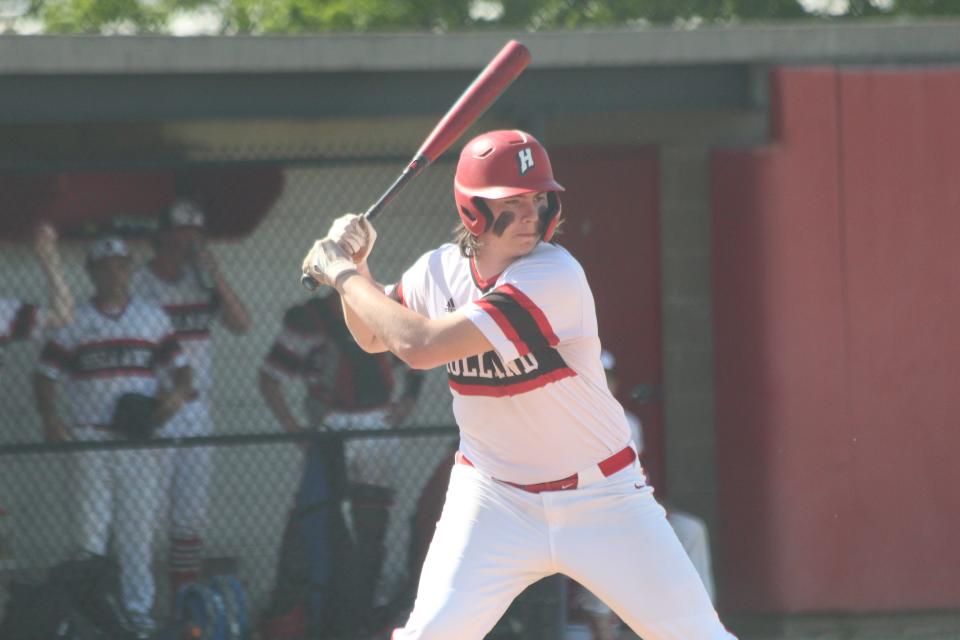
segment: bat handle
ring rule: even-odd
[[[369,220],[373,220],[407,183],[419,174],[431,162],[425,155],[418,153],[394,182],[363,215]],[[319,284],[309,275],[303,274],[300,280],[300,284],[312,292],[319,288]]]

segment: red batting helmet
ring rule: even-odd
[[[549,241],[559,220],[561,209],[559,193],[565,189],[554,179],[550,160],[544,147],[531,135],[519,130],[496,130],[477,136],[464,147],[458,162],[454,185],[454,194],[461,220],[469,232],[476,236],[482,234],[492,222],[492,214],[481,198],[494,199],[505,198],[527,193],[547,192],[549,205],[546,215],[544,240]]]

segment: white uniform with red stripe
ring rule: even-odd
[[[131,288],[140,297],[163,308],[167,312],[178,340],[189,359],[193,375],[193,385],[199,396],[186,404],[161,430],[160,435],[167,437],[209,436],[213,433],[209,394],[212,382],[211,328],[217,312],[216,295],[201,284],[194,270],[186,268],[178,281],[166,281],[161,278],[145,263],[136,269],[132,278]],[[183,561],[192,566],[198,562],[201,549],[199,540],[207,518],[211,474],[211,449],[207,447],[186,447],[169,450],[164,463],[164,485],[169,488],[165,495],[169,501],[170,535],[175,540],[185,540]]]
[[[571,576],[599,596],[646,640],[695,640],[732,638],[721,624],[700,581],[646,482],[632,447],[625,412],[608,391],[602,366],[594,300],[581,266],[564,248],[542,243],[529,254],[517,260],[492,281],[483,282],[456,245],[448,244],[421,257],[390,293],[414,311],[433,318],[459,310],[481,330],[496,350],[447,364],[455,416],[461,431],[460,455],[452,473],[445,506],[423,567],[415,608],[404,628],[394,631],[394,639],[479,639],[485,636],[517,595],[538,579],[558,572]]]
[[[73,324],[56,331],[43,350],[38,368],[38,374],[61,381],[75,440],[100,441],[115,439],[107,430],[117,399],[124,393],[135,392],[151,395],[156,394],[160,371],[185,366],[187,361],[174,337],[171,324],[163,311],[134,297],[123,311],[115,315],[104,315],[90,302],[78,308]],[[159,504],[161,470],[159,449],[109,449],[84,451],[74,456],[76,476],[74,487],[78,504],[78,540],[86,551],[105,554],[112,524],[114,545],[121,569],[121,586],[125,603],[131,611],[146,614],[152,608],[155,590],[151,567],[153,533]]]

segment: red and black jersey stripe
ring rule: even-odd
[[[530,352],[505,365],[496,352],[491,351],[484,354],[449,363],[447,369],[450,387],[461,395],[499,397],[518,395],[541,387],[564,378],[576,375],[574,371],[568,367],[558,351],[550,347],[546,347],[534,352]]]
[[[477,302],[478,306],[491,316],[503,333],[516,347],[520,356],[533,352],[540,352],[547,348],[555,347],[559,340],[542,310],[529,298],[513,285],[506,284],[498,287]]]

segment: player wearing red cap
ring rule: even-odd
[[[358,343],[369,351],[390,350],[416,368],[446,367],[461,437],[444,508],[423,567],[415,605],[407,624],[393,633],[394,639],[482,639],[518,594],[538,579],[560,572],[574,578],[602,599],[635,631],[648,640],[727,640],[732,637],[722,626],[700,580],[645,481],[623,410],[605,384],[593,297],[581,266],[566,250],[549,242],[559,225],[561,185],[555,181],[547,153],[537,140],[523,131],[493,131],[468,142],[458,161],[454,192],[463,228],[456,241],[423,255],[393,287],[382,288],[372,280],[366,261],[377,235],[365,218],[349,215],[336,220],[327,238],[318,241],[303,262],[303,273],[340,290],[345,316]]]

